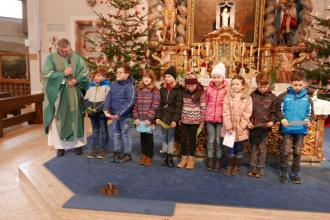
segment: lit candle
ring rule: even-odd
[[[253,48],[251,44],[250,49],[250,57],[252,57],[253,52]]]
[[[192,47],[191,50],[191,54],[193,57],[194,53],[194,47]]]

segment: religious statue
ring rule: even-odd
[[[221,27],[227,27],[229,26],[229,22],[230,14],[227,7],[225,7],[222,12],[221,15]]]
[[[277,29],[280,43],[284,44],[288,46],[292,46],[294,43],[294,38],[295,32],[298,26],[297,17],[296,3],[292,0],[284,1],[282,0],[277,11]]]
[[[180,5],[177,7],[178,11],[176,18],[177,16],[176,37],[176,42],[179,43],[185,43],[187,32],[186,34],[187,26],[187,22],[188,22],[187,18],[188,14],[187,1],[184,1],[182,0]]]
[[[164,20],[163,35],[162,35],[164,43],[167,39],[167,34],[168,32],[170,36],[169,39],[169,43],[175,43],[174,38],[175,32],[176,14],[176,4],[175,0],[164,0],[164,5],[165,7],[163,12]]]

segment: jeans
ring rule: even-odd
[[[147,156],[147,157],[152,158],[154,154],[154,145],[153,134],[146,133],[142,133],[140,134],[141,148],[141,153]]]
[[[130,129],[132,126],[132,119],[130,118],[121,118],[118,120],[113,120],[112,123],[114,135],[114,150],[115,152],[119,152],[121,149],[121,144],[123,140],[124,146],[124,153],[127,154],[131,154],[132,150],[132,135],[130,135]]]
[[[214,146],[215,148],[216,154],[216,158],[219,159],[220,159],[222,154],[221,145],[221,131],[222,123],[218,123],[206,122],[207,133],[208,135],[207,146],[208,158],[213,158],[214,154]],[[216,140],[216,144],[215,146],[215,142]]]
[[[291,148],[291,144],[293,147],[293,153],[292,170],[292,174],[293,176],[298,175],[300,170],[301,150],[304,139],[304,135],[302,134],[284,134],[281,136],[283,136],[281,148],[281,157],[280,161],[281,171],[281,175],[288,175],[289,157],[290,152]]]
[[[167,129],[161,128],[162,132],[162,146],[161,153],[164,153],[173,154],[174,150],[174,144],[175,128],[171,128]]]
[[[89,116],[91,121],[93,134],[93,141],[92,150],[96,150],[99,147],[104,149],[107,146],[108,142],[108,132],[107,119],[103,112],[99,113],[94,113]],[[101,145],[100,142],[100,135],[101,137]]]
[[[199,126],[198,124],[182,124],[181,127],[181,147],[182,155],[184,155],[195,156],[196,148],[196,138],[197,130]]]
[[[249,164],[251,168],[255,168],[256,167],[262,169],[265,167],[266,158],[267,150],[267,146],[269,130],[267,130],[263,128],[257,128],[250,130],[250,136],[249,138],[251,149],[249,160]]]
[[[235,142],[233,148],[227,147],[227,157],[230,158],[236,157],[237,158],[243,158],[243,141],[238,141],[240,142]]]

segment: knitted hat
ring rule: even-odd
[[[176,70],[174,66],[169,67],[165,72],[165,76],[166,74],[171,75],[175,80],[176,78],[176,74],[177,76]]]
[[[199,83],[197,79],[195,78],[188,78],[190,79],[185,79],[185,85],[197,85]]]
[[[211,73],[211,76],[222,76],[223,78],[224,79],[225,79],[226,69],[225,65],[222,63],[218,63],[213,69]]]

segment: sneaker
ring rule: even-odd
[[[87,156],[87,158],[92,159],[96,158],[98,153],[98,151],[96,150],[92,150]]]
[[[111,157],[110,162],[114,163],[118,163],[120,159],[121,153],[119,151],[115,151],[115,153],[114,151]]]
[[[284,184],[287,184],[288,182],[288,176],[286,175],[280,175],[280,182]]]
[[[57,157],[61,157],[64,156],[65,152],[65,150],[63,149],[58,149],[57,152]]]
[[[125,163],[131,161],[132,159],[132,158],[131,154],[124,154],[124,155],[120,160],[121,163]]]
[[[79,147],[75,148],[75,154],[78,155],[82,155],[83,153],[83,148],[82,147]]]
[[[109,153],[107,151],[103,150],[99,151],[97,155],[96,154],[97,159],[104,159],[108,157]]]
[[[208,171],[212,171],[213,165],[213,158],[208,158],[207,165],[207,169]]]
[[[302,184],[302,182],[301,178],[297,175],[296,175],[292,177],[292,182],[296,184]]]

